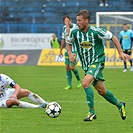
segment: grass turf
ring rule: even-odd
[[[86,116],[88,112],[88,109],[85,97],[85,93],[83,89],[76,89],[76,80],[73,74],[73,90],[65,90],[63,89],[67,83],[65,76],[65,67],[48,67],[26,66],[3,66],[0,70],[1,72],[6,74],[13,78],[22,88],[28,89],[38,94],[42,97],[48,101],[56,101],[62,106],[62,111],[61,115],[57,118],[49,118],[45,113],[45,109],[35,109],[13,108],[0,108],[0,132],[3,133],[117,133],[115,132],[122,133],[133,133],[132,123],[133,119],[133,107],[132,103],[133,97],[133,73],[129,72],[125,73],[122,73],[122,69],[114,68],[106,68],[104,71],[104,76],[106,80],[105,84],[106,84],[107,89],[111,90],[117,98],[126,102],[127,119],[124,121],[122,120],[118,111],[115,106],[110,104],[104,99],[95,92],[95,108],[97,115],[98,119],[91,122],[84,122],[83,120]],[[84,73],[79,66],[79,72],[82,78],[84,77]],[[26,98],[21,99],[27,101],[31,102]]]

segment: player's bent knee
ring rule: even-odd
[[[98,90],[99,95],[104,96],[105,96],[106,92],[105,90]]]
[[[70,69],[74,71],[75,69],[75,67],[74,66],[70,66]]]
[[[12,107],[13,105],[17,105],[18,106],[19,105],[19,101],[16,99],[10,99],[6,101],[7,108],[8,107]]]
[[[69,66],[66,66],[66,70],[71,70]]]
[[[27,97],[31,92],[29,90],[25,89],[24,92]]]
[[[83,88],[85,88],[89,87],[89,84],[87,82],[83,81],[82,80],[82,84]]]

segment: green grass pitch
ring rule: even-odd
[[[85,97],[85,93],[83,89],[76,89],[76,80],[73,74],[73,90],[65,90],[63,89],[66,84],[65,67],[48,67],[26,66],[1,66],[0,71],[8,75],[14,79],[22,88],[26,88],[38,94],[42,97],[48,101],[55,101],[59,103],[62,107],[62,111],[61,115],[57,118],[49,118],[45,113],[45,109],[35,109],[13,108],[8,108],[0,109],[0,133],[133,133],[133,100],[133,73],[129,72],[125,73],[122,72],[122,68],[105,68],[104,73],[106,87],[114,93],[117,98],[126,102],[126,106],[127,118],[125,121],[122,120],[118,111],[117,108],[109,103],[95,92],[95,108],[97,115],[97,120],[93,120],[92,122],[84,122],[83,119],[87,116],[88,109]],[[82,79],[84,77],[84,73],[80,66],[78,68]],[[29,101],[27,97],[22,99],[23,100]]]

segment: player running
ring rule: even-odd
[[[72,53],[71,47],[75,44],[80,60],[82,64],[82,67],[85,72],[85,76],[82,82],[82,85],[85,91],[88,104],[89,108],[89,112],[87,116],[84,120],[85,121],[91,121],[96,118],[96,114],[94,108],[94,94],[91,85],[93,85],[100,95],[104,97],[107,101],[118,107],[121,116],[124,121],[126,119],[125,104],[124,102],[120,102],[113,94],[111,91],[107,90],[105,86],[103,81],[105,80],[103,76],[102,72],[104,68],[105,61],[105,57],[103,39],[112,40],[118,51],[120,58],[125,61],[126,59],[130,59],[130,57],[124,53],[123,52],[120,46],[120,44],[118,40],[110,31],[106,31],[105,29],[99,28],[89,25],[90,20],[90,16],[88,11],[86,10],[82,10],[77,14],[77,18],[76,16],[78,26],[77,29],[72,30],[67,40],[67,48],[69,56],[70,61],[75,62],[75,58],[76,54]],[[74,41],[75,43],[72,42]]]
[[[124,53],[125,53],[131,56],[132,43],[133,39],[133,33],[130,29],[129,31],[127,24],[123,24],[123,29],[120,33],[120,43],[122,47]],[[124,62],[124,68],[123,72],[127,72],[127,65],[125,60]],[[132,60],[131,58],[129,61],[130,63],[130,67],[131,65],[130,71],[133,71]]]
[[[15,81],[8,76],[4,74],[0,74],[0,108],[9,107],[11,107],[15,105],[22,108],[45,108],[47,104],[48,103],[44,101],[41,97],[34,93],[26,89],[22,89]],[[27,97],[33,102],[35,102],[39,104],[39,105],[28,103],[29,102],[20,101],[21,97],[22,99],[23,97]],[[12,88],[8,88],[9,85]]]
[[[67,51],[65,53],[65,59],[66,71],[66,75],[68,83],[68,85],[63,89],[66,89],[67,90],[72,88],[72,74],[71,72],[72,70],[77,80],[77,88],[80,88],[82,86],[81,83],[81,82],[78,70],[77,69],[75,66],[77,63],[77,58],[75,62],[70,62],[69,59]],[[60,57],[64,56],[63,55],[62,51],[64,47],[66,40],[66,39],[68,36],[70,32],[70,30],[74,29],[76,26],[76,24],[72,23],[72,21],[70,17],[68,16],[63,16],[63,21],[65,25],[63,26],[62,33],[62,38],[60,52]],[[77,52],[74,46],[72,50],[73,52],[73,53],[77,54]]]

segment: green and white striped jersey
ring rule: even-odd
[[[64,25],[62,29],[62,39],[67,40],[67,38],[69,35],[66,28],[66,25]],[[74,30],[77,26],[75,23],[72,23],[72,26],[70,27],[70,31]],[[77,51],[75,47],[75,45],[72,46],[72,50],[73,52]]]
[[[87,71],[90,66],[90,65],[95,63],[98,62],[104,63],[105,62],[105,58],[104,47],[103,39],[111,40],[113,36],[114,35],[110,32],[104,29],[92,26],[89,26],[88,31],[85,33],[81,31],[78,27],[76,29],[72,30],[68,38],[67,39],[66,43],[71,45],[75,45],[81,62],[82,66],[83,69]]]

